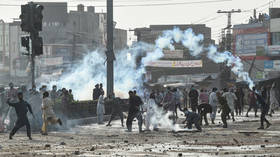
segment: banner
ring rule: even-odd
[[[163,60],[159,60],[157,61],[151,62],[146,65],[146,66],[155,67],[159,67],[176,68],[200,68],[204,65],[203,64],[202,60],[187,60],[179,61]]]

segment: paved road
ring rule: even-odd
[[[158,132],[146,132],[142,134],[138,134],[136,126],[138,122],[134,122],[133,133],[127,133],[120,125],[120,121],[114,121],[112,127],[107,127],[103,125],[94,124],[85,126],[78,126],[66,131],[50,132],[48,136],[42,136],[36,132],[33,135],[34,140],[29,141],[25,135],[25,132],[20,132],[14,136],[14,140],[8,140],[8,134],[4,133],[0,134],[0,156],[24,156],[28,157],[33,156],[83,156],[129,156],[174,156],[201,157],[224,156],[228,157],[237,156],[239,157],[244,156],[271,156],[280,157],[280,111],[276,116],[268,118],[273,124],[268,130],[256,130],[259,126],[259,118],[252,117],[237,117],[237,122],[229,122],[229,128],[225,129],[221,127],[221,124],[211,125],[203,128],[203,132],[186,132],[174,133],[169,130],[161,130]]]

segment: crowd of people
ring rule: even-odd
[[[138,119],[139,131],[142,132],[142,122],[146,122],[146,129],[150,131],[151,118],[156,115],[157,110],[161,109],[165,111],[163,114],[170,113],[169,118],[175,124],[178,118],[178,109],[184,113],[187,119],[183,123],[187,122],[185,127],[192,128],[193,123],[200,132],[203,119],[206,125],[209,125],[207,116],[209,113],[212,124],[215,124],[217,112],[221,114],[221,119],[223,123],[223,128],[229,127],[227,122],[230,118],[234,122],[236,116],[242,116],[245,111],[245,105],[248,104],[248,109],[245,116],[249,118],[249,113],[253,108],[255,117],[258,117],[257,112],[259,108],[261,112],[260,119],[261,123],[259,129],[265,129],[264,122],[266,122],[266,128],[270,127],[271,123],[265,118],[266,115],[273,116],[275,110],[279,108],[279,103],[278,99],[279,94],[275,83],[270,86],[263,86],[258,88],[258,90],[254,87],[253,89],[238,87],[224,88],[220,90],[214,88],[210,91],[202,88],[200,91],[193,86],[188,90],[181,90],[177,88],[166,88],[165,91],[156,90],[145,90],[143,96],[143,100],[133,92],[129,91],[129,113],[127,121],[127,127],[128,131],[131,131],[131,125],[132,119],[136,118]],[[154,130],[158,130],[158,126],[157,122],[153,121],[153,126]],[[146,116],[141,115],[146,111]],[[143,120],[144,116],[145,120]]]
[[[38,91],[35,86],[28,90],[25,85],[16,88],[13,83],[9,83],[9,89],[5,89],[4,87],[0,87],[0,110],[1,114],[0,119],[0,132],[2,132],[6,129],[7,130],[11,130],[10,135],[10,140],[12,137],[21,127],[25,126],[27,131],[27,136],[31,139],[30,123],[28,122],[31,120],[34,129],[35,128],[39,127],[41,131],[42,135],[47,135],[47,125],[59,123],[58,124],[62,125],[62,120],[55,115],[64,115],[58,111],[63,111],[63,108],[75,100],[74,99],[71,88],[68,90],[64,88],[58,90],[55,84],[49,92],[47,86],[43,85],[41,87]],[[33,118],[28,115],[28,111],[30,112]]]
[[[245,116],[249,117],[249,113],[253,108],[255,117],[258,117],[257,110],[261,110],[260,120],[262,125],[257,129],[265,129],[264,122],[266,122],[266,128],[270,127],[271,123],[266,119],[266,115],[272,116],[279,107],[279,94],[275,83],[270,86],[266,86],[250,89],[238,87],[224,88],[220,90],[213,88],[211,90],[203,89],[197,90],[194,85],[189,89],[183,89],[167,87],[163,90],[150,90],[146,89],[139,96],[135,90],[127,92],[129,96],[128,103],[128,113],[126,121],[127,132],[132,132],[132,124],[135,118],[138,120],[138,124],[139,132],[155,130],[157,132],[162,124],[162,117],[168,114],[168,120],[164,122],[173,125],[179,123],[178,118],[178,112],[183,112],[185,116],[183,123],[190,130],[194,124],[198,131],[202,131],[202,124],[204,119],[205,125],[209,125],[208,120],[208,115],[210,115],[211,123],[215,124],[217,113],[221,113],[221,118],[224,128],[228,127],[227,121],[230,119],[235,122],[235,117],[243,115],[246,103],[249,106]],[[58,124],[62,125],[62,120],[58,117],[61,115],[60,111],[74,100],[71,89],[68,90],[64,88],[58,90],[55,84],[49,92],[47,86],[43,85],[37,92],[35,85],[28,91],[25,85],[17,89],[10,82],[8,90],[0,86],[0,109],[1,113],[0,120],[0,131],[3,131],[4,121],[9,118],[7,130],[11,130],[10,135],[10,140],[19,128],[25,126],[27,131],[27,136],[31,139],[30,123],[29,122],[30,116],[26,113],[30,112],[33,118],[33,123],[39,123],[42,135],[48,135],[47,128],[49,124]],[[92,95],[93,101],[96,106],[97,123],[101,125],[104,124],[105,102],[111,105],[111,116],[106,126],[111,126],[111,122],[117,115],[121,120],[121,124],[124,128],[123,100],[115,96],[114,94],[104,97],[105,93],[102,84],[96,84]],[[142,128],[145,123],[145,130]],[[16,108],[13,111],[12,107]]]

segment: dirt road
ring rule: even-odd
[[[249,117],[237,117],[237,122],[232,123],[231,120],[227,129],[222,128],[221,124],[211,125],[203,128],[203,132],[195,132],[191,131],[187,132],[174,133],[168,130],[161,130],[158,132],[146,132],[138,135],[137,128],[132,128],[134,132],[130,133],[125,132],[125,128],[120,127],[120,121],[115,121],[112,127],[107,127],[103,125],[94,124],[86,126],[78,126],[70,130],[57,132],[50,132],[48,136],[42,136],[38,133],[33,134],[33,140],[29,141],[24,132],[20,132],[14,136],[13,140],[8,140],[8,133],[4,133],[0,134],[0,156],[23,156],[27,157],[36,156],[83,156],[87,157],[94,156],[169,156],[205,157],[220,156],[230,157],[235,156],[241,157],[266,156],[271,156],[280,157],[280,116],[279,112],[273,117],[267,118],[272,122],[272,126],[266,130],[256,130],[259,126],[259,118]],[[137,122],[134,122],[134,126],[136,127]]]

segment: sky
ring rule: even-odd
[[[140,27],[149,27],[149,25],[160,24],[206,24],[206,26],[212,28],[212,38],[217,41],[220,35],[221,29],[226,27],[227,23],[227,14],[217,14],[217,10],[225,10],[240,9],[244,12],[232,14],[232,24],[239,24],[248,22],[249,17],[253,15],[253,9],[256,8],[258,13],[268,13],[269,6],[280,7],[280,0],[114,0],[114,5],[119,6],[114,8],[114,19],[117,23],[117,27],[128,30]],[[9,23],[14,18],[18,18],[20,14],[20,4],[24,4],[28,2],[28,0],[0,0],[0,18]],[[68,2],[68,11],[77,9],[75,5],[82,4],[86,6],[96,6],[96,12],[106,12],[106,0],[40,0],[36,2]],[[129,30],[128,41],[135,40],[135,37],[132,36],[133,32]],[[160,5],[153,5],[155,4],[162,4]]]

